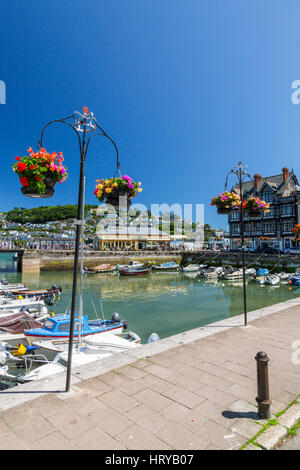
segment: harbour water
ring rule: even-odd
[[[83,295],[84,311],[90,318],[95,318],[97,313],[98,317],[102,318],[101,303],[103,309],[104,317],[110,319],[113,312],[117,312],[128,321],[130,330],[138,334],[144,344],[152,332],[156,332],[162,338],[243,313],[243,291],[241,282],[230,283],[226,281],[201,281],[190,276],[175,272],[153,272],[149,275],[142,277],[122,277],[117,274],[85,274]],[[9,282],[24,281],[29,288],[48,288],[55,284],[63,288],[61,300],[49,309],[56,314],[61,313],[70,305],[71,299],[72,272],[41,272],[39,278],[31,277],[22,280],[22,274],[16,272],[16,264],[11,253],[0,256],[0,272]],[[247,285],[247,306],[249,311],[264,307],[300,296],[300,287],[291,287],[286,284],[281,284],[277,286],[260,286],[250,281]]]

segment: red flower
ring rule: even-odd
[[[29,186],[29,182],[27,178],[28,177],[24,177],[20,178],[20,181],[23,186]]]
[[[21,160],[21,157],[17,157],[19,156],[15,157],[16,160]]]
[[[43,179],[40,177],[36,177],[36,181],[41,181]]]
[[[20,172],[25,171],[23,170],[27,170],[27,165],[22,162],[19,162],[17,166],[17,170]]]
[[[33,165],[32,165],[30,166],[30,170],[32,170],[36,167]]]

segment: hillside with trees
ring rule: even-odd
[[[7,212],[6,217],[6,221],[12,222],[24,224],[24,223],[41,224],[53,221],[63,221],[69,219],[73,219],[77,217],[77,205],[69,205],[47,206],[41,206],[36,208],[28,209],[15,207],[12,211]],[[94,205],[85,205],[85,213],[94,208],[98,207]]]

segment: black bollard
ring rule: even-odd
[[[258,414],[260,418],[265,419],[270,419],[270,406],[272,402],[269,395],[269,388],[268,365],[269,359],[266,353],[261,351],[256,354],[255,358],[257,362],[257,395],[256,400],[258,404]]]

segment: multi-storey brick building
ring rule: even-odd
[[[270,204],[270,212],[265,213],[263,217],[249,218],[245,213],[244,222],[244,234],[246,241],[246,246],[256,249],[266,244],[270,247],[284,249],[300,247],[300,243],[296,239],[291,230],[296,223],[300,222],[300,187],[296,176],[293,171],[289,172],[288,168],[284,167],[281,174],[264,178],[258,174],[254,175],[253,181],[245,181],[243,184],[244,199],[254,195]],[[239,244],[241,233],[239,209],[229,215],[229,221],[231,245],[232,249]],[[237,185],[231,190],[239,194],[239,186]]]

